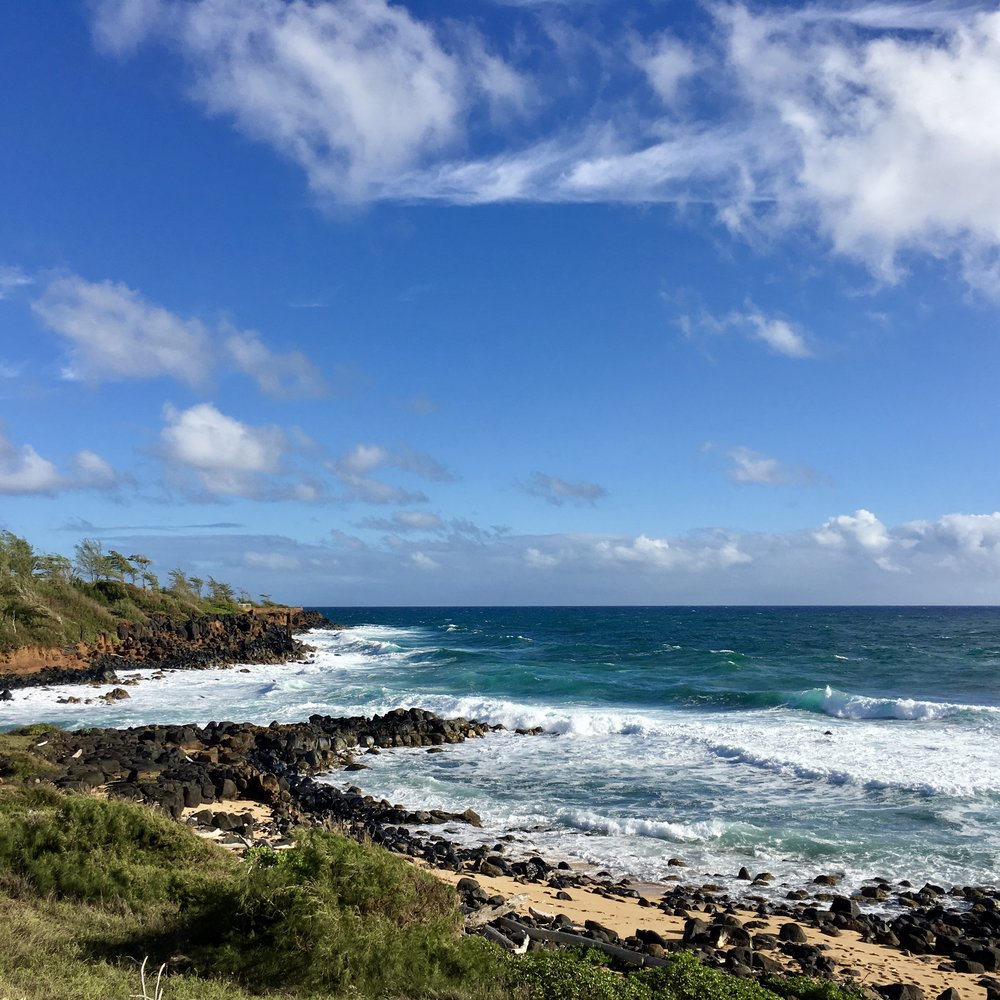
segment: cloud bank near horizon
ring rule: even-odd
[[[814,529],[782,533],[739,533],[717,530],[672,537],[568,534],[522,535],[477,530],[474,525],[447,523],[433,514],[404,512],[389,520],[373,519],[358,525],[362,532],[386,531],[379,537],[364,538],[333,529],[320,541],[306,542],[279,535],[127,535],[128,542],[169,566],[181,561],[196,567],[209,547],[213,566],[251,590],[283,594],[287,599],[322,605],[378,604],[389,583],[397,605],[508,604],[510,593],[518,592],[520,604],[914,604],[930,589],[944,604],[995,604],[1000,590],[1000,514],[953,514],[891,526],[862,508],[851,514],[833,516]],[[106,537],[125,541],[120,532],[109,529]]]

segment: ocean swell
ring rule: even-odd
[[[943,719],[960,714],[979,713],[992,713],[996,710],[984,706],[925,701],[906,697],[892,698],[876,698],[844,692],[828,686],[806,690],[790,697],[787,703],[790,707],[838,719],[867,720],[929,721]]]

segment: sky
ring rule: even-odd
[[[173,567],[292,603],[316,605],[719,604],[998,604],[1000,588],[1000,6],[946,2],[775,3],[585,0],[37,0],[0,6],[0,529],[27,537],[39,551],[71,554],[82,538],[153,558],[162,578]]]

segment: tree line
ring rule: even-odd
[[[29,542],[9,531],[1,531],[0,536],[0,596],[9,600],[25,593],[32,581],[48,580],[68,584],[78,581],[93,583],[104,581],[128,582],[145,590],[162,591],[188,601],[208,600],[215,605],[233,605],[237,603],[251,603],[251,598],[245,590],[236,593],[231,585],[210,576],[204,579],[175,568],[168,572],[169,583],[165,588],[152,570],[153,560],[142,553],[125,554],[115,549],[105,550],[98,539],[86,538],[75,546],[73,559],[61,554],[37,553]]]

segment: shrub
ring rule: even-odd
[[[510,991],[529,1000],[652,1000],[653,996],[645,974],[618,975],[587,957],[598,953],[592,950],[582,955],[573,951],[541,951],[532,951],[510,963],[507,978]]]
[[[255,852],[238,876],[221,886],[200,912],[190,909],[189,935],[198,945],[192,952],[201,971],[232,977],[255,989],[284,987],[340,993],[351,990],[371,995],[415,996],[452,991],[473,977],[485,986],[497,973],[500,954],[481,939],[458,939],[459,915],[453,889],[380,848],[364,846],[335,835],[317,831],[301,831],[297,847],[283,852]]]
[[[765,988],[753,980],[737,977],[702,965],[692,953],[680,952],[671,961],[669,965],[650,970],[642,974],[656,998],[662,997],[671,1000],[777,1000],[776,994]]]
[[[170,900],[183,900],[201,894],[209,879],[235,867],[235,862],[222,851],[200,839],[188,829],[144,807],[61,793],[43,787],[0,798],[0,866],[23,879],[41,894],[86,901],[113,902],[134,909]]]

